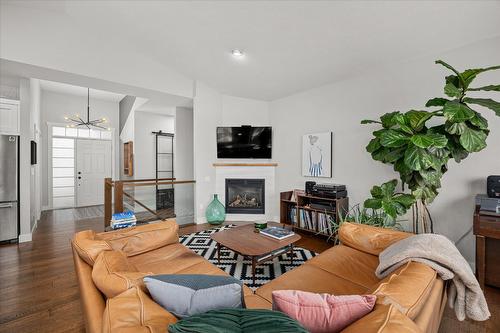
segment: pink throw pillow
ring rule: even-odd
[[[306,329],[312,333],[333,332],[339,332],[350,324],[368,314],[374,307],[376,299],[376,295],[359,295],[337,296],[326,294],[320,294],[301,291],[289,290],[272,291],[273,309],[284,313],[301,323]]]

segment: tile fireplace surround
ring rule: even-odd
[[[255,164],[232,163],[224,164],[220,163],[218,164],[214,164],[216,171],[215,189],[220,198],[220,202],[226,203],[225,190],[226,179],[264,179],[265,193],[265,214],[227,214],[225,219],[235,221],[247,221],[270,220],[278,221],[279,217],[277,216],[272,216],[272,212],[273,202],[276,206],[279,199],[275,189],[275,172],[276,164],[271,163]]]

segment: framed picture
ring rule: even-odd
[[[308,177],[332,177],[332,140],[333,136],[332,132],[326,132],[322,133],[308,134],[303,135],[302,144],[302,175]]]

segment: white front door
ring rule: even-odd
[[[104,178],[112,177],[112,145],[111,141],[92,140],[77,139],[76,150],[77,155],[76,164],[77,205],[78,207],[104,204]]]

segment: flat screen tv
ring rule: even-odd
[[[270,159],[272,156],[272,127],[260,127],[243,126],[239,127],[217,127],[217,158],[238,158],[243,159],[247,158],[252,159]]]

